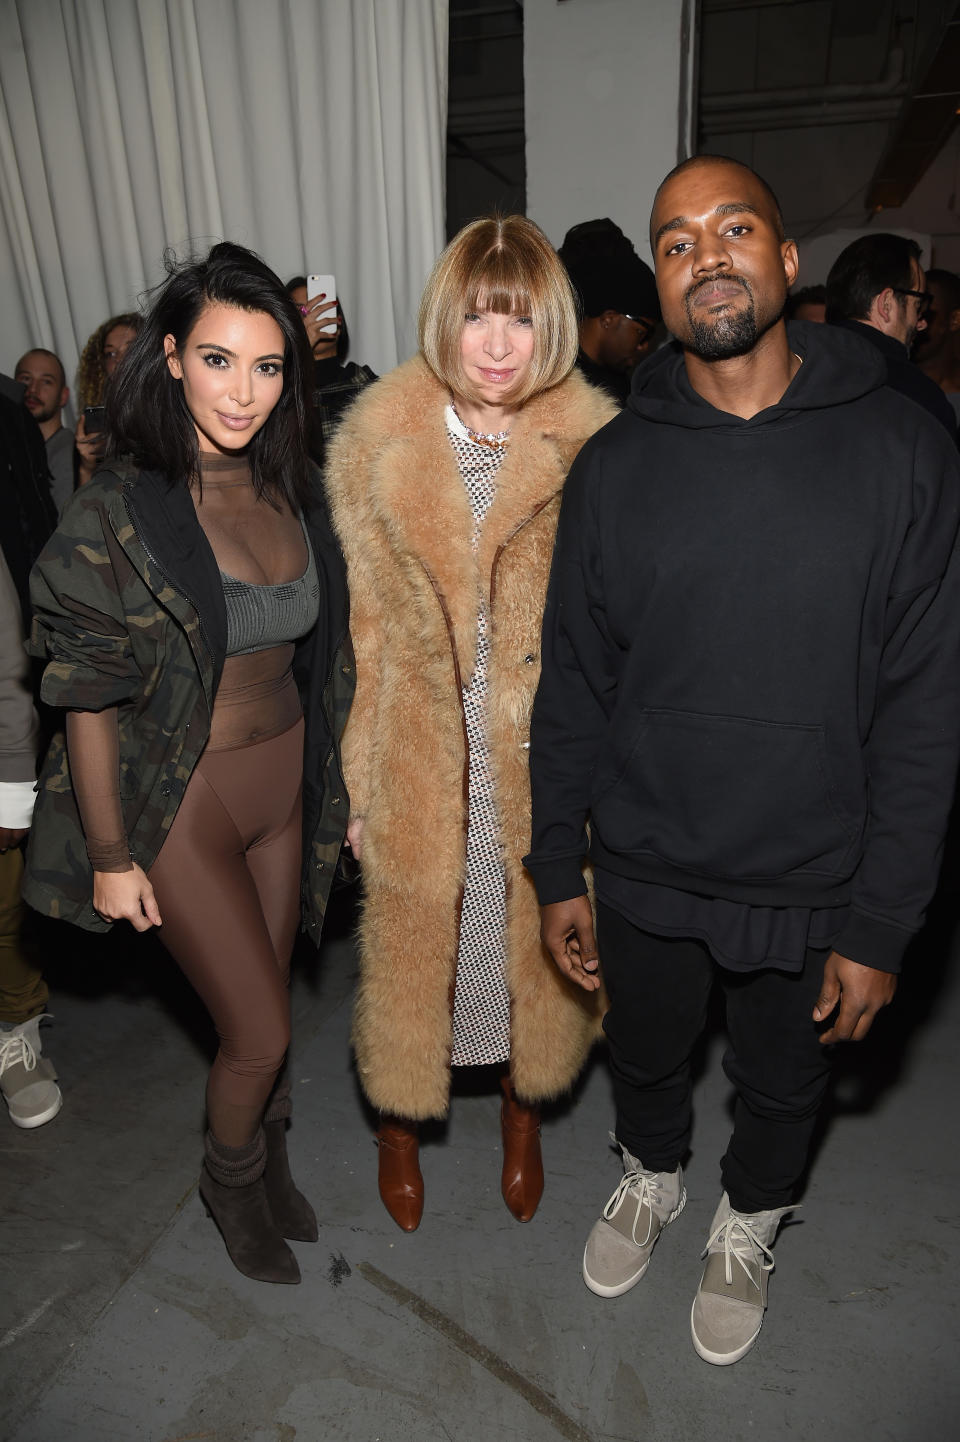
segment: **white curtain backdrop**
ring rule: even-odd
[[[351,335],[351,356],[382,373],[415,350],[415,311],[424,279],[443,242],[448,0],[0,0],[0,291],[2,310],[0,369],[8,373],[28,346],[45,345],[62,357],[70,381],[86,337],[109,315],[135,308],[138,295],[162,278],[163,249],[204,251],[215,239],[231,239],[257,250],[284,280],[295,273],[334,272]]]

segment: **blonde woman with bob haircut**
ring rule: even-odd
[[[492,1066],[502,1073],[503,1198],[518,1221],[531,1219],[543,1190],[538,1104],[569,1089],[599,1028],[598,999],[562,979],[540,944],[537,898],[520,861],[529,844],[528,724],[538,678],[541,621],[561,493],[567,470],[586,439],[616,413],[612,403],[571,371],[577,351],[578,317],[565,269],[542,232],[522,216],[480,219],[460,232],[441,255],[426,285],[419,317],[420,354],[366,389],[347,415],[331,446],[326,475],[333,517],[348,563],[358,688],[345,739],[344,765],[351,806],[348,838],[365,880],[360,936],[361,971],[353,1038],[361,1083],[379,1115],[379,1192],[391,1216],[405,1231],[417,1228],[424,1208],[417,1123],[448,1113],[452,1066]]]

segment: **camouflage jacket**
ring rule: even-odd
[[[226,612],[219,572],[187,488],[121,462],[112,462],[74,495],[31,575],[34,616],[30,651],[47,659],[41,695],[51,706],[90,710],[118,706],[121,804],[132,857],[147,871],[157,856],[209,734],[211,714],[226,651]],[[307,720],[304,754],[304,845],[301,895],[304,927],[318,942],[326,901],[339,857],[349,807],[340,767],[339,742],[353,695],[354,676],[344,564],[328,520],[318,473],[313,469],[311,502],[304,513],[321,583],[320,620],[297,645],[294,666]],[[95,931],[109,928],[92,908],[92,877],[72,785],[63,733],[54,738],[41,774],[27,858],[24,897],[35,909]]]

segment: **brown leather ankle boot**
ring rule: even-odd
[[[501,1119],[503,1146],[502,1194],[509,1210],[518,1221],[526,1222],[532,1219],[543,1193],[544,1179],[540,1141],[540,1112],[538,1107],[525,1104],[517,1099],[509,1076],[502,1076],[501,1081],[502,1096]]]
[[[377,1134],[379,1151],[378,1178],[380,1196],[389,1214],[404,1231],[411,1232],[417,1228],[422,1218],[424,1197],[424,1186],[419,1164],[419,1137],[417,1123],[394,1117],[383,1116]]]

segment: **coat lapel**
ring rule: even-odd
[[[372,503],[396,552],[409,556],[423,568],[437,593],[451,629],[464,679],[472,673],[475,660],[477,611],[482,593],[487,595],[497,551],[562,490],[563,479],[582,442],[613,412],[577,374],[527,403],[514,421],[507,453],[498,476],[496,496],[485,520],[476,556],[471,547],[473,522],[469,501],[448,436],[444,414],[448,393],[418,357],[378,383],[380,405],[393,422],[390,438],[377,444],[372,467]]]

